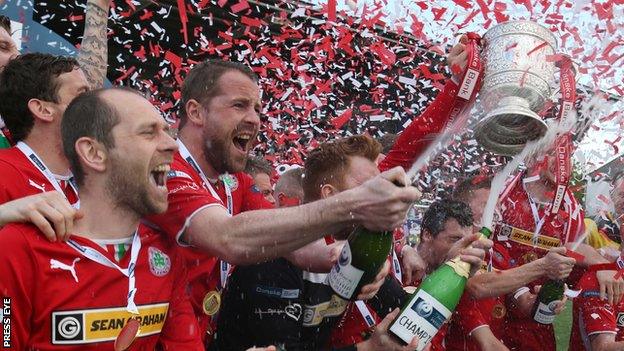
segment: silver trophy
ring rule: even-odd
[[[555,63],[547,60],[547,55],[554,55],[557,49],[557,41],[550,31],[537,23],[526,21],[511,21],[497,25],[486,32],[483,38],[485,42],[483,56],[485,63],[485,74],[479,96],[484,108],[485,116],[477,124],[474,130],[476,140],[486,149],[501,155],[514,155],[520,152],[528,141],[542,137],[547,132],[547,125],[538,114],[552,94],[551,87],[554,83]]]

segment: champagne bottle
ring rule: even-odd
[[[554,311],[557,303],[562,299],[564,292],[564,282],[559,280],[550,280],[542,285],[535,303],[533,317],[536,322],[543,324],[552,324],[556,316]]]
[[[347,300],[354,300],[356,295],[364,285],[373,282],[376,276],[386,260],[392,248],[393,240],[393,231],[377,232],[371,231],[363,227],[358,227],[352,232],[344,246],[338,261],[334,266],[329,274],[327,279],[330,286],[336,295]]]
[[[407,344],[415,337],[419,338],[418,351],[422,351],[431,341],[441,327],[451,316],[462,296],[470,271],[470,264],[461,261],[459,257],[455,257],[442,265],[425,278],[409,301],[403,307],[401,312],[389,327],[389,332]],[[484,226],[480,231],[481,237],[489,238],[492,232]]]

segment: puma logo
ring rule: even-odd
[[[78,280],[77,275],[75,269],[75,264],[81,259],[79,258],[75,258],[71,266],[54,259],[50,259],[50,268],[53,269],[58,269],[70,271],[75,281],[78,283]]]
[[[43,183],[40,185],[36,183],[31,179],[29,179],[29,184],[35,188],[36,188],[42,191],[40,192],[45,192],[45,183]]]

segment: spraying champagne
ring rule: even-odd
[[[418,351],[422,350],[426,347],[455,309],[461,298],[470,272],[470,265],[457,257],[443,264],[426,278],[419,287],[408,303],[404,305],[401,312],[390,326],[389,332],[407,344],[416,336],[420,339]],[[481,238],[489,238],[492,233],[490,229],[484,227],[480,230]]]

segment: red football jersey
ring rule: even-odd
[[[552,217],[545,216],[550,220],[545,220],[540,232],[537,246],[533,245],[534,232],[537,224],[531,208],[531,203],[522,183],[524,172],[514,178],[500,197],[501,222],[496,225],[495,230],[494,242],[499,243],[506,248],[510,256],[509,267],[519,266],[544,256],[549,248],[566,245],[564,244],[575,241],[578,235],[582,234],[584,229],[584,215],[582,209],[570,191],[566,191],[562,205],[558,213]],[[549,205],[537,209],[539,219],[543,219],[550,207]]]
[[[364,307],[368,309],[368,312],[362,313],[358,308],[354,302],[351,302],[344,313],[342,318],[332,331],[330,339],[330,344],[332,348],[343,348],[366,340],[372,333],[374,326],[381,321],[373,309],[369,307],[364,302]],[[369,322],[364,319],[369,317]]]
[[[591,350],[590,344],[590,335],[604,333],[615,334],[615,341],[624,341],[624,301],[622,301],[616,306],[612,306],[605,301],[600,299],[600,288],[594,271],[589,271],[584,274],[579,282],[578,288],[582,290],[581,295],[573,300],[573,325],[569,351],[578,351]]]
[[[179,242],[180,236],[190,223],[192,216],[204,208],[211,206],[220,206],[226,208],[227,198],[223,185],[213,187],[221,198],[215,198],[205,186],[200,175],[180,154],[176,152],[167,181],[167,186],[169,191],[168,200],[169,204],[166,213],[148,217],[147,222],[154,225]],[[211,317],[205,313],[203,301],[207,294],[217,290],[220,280],[219,260],[215,257],[191,247],[181,245],[189,273],[189,287],[191,294],[191,301],[201,329],[205,337],[212,336]],[[254,209],[273,207],[255,187],[251,177],[243,173],[237,173],[230,177],[233,214]],[[211,330],[211,335],[205,332]]]
[[[493,334],[500,339],[502,339],[504,322],[506,313],[504,298],[498,298],[474,299],[469,293],[464,293],[454,313],[446,334],[445,343],[447,350],[454,350],[479,351],[480,349],[477,343],[471,337],[471,333],[479,328],[485,327],[489,327]]]
[[[27,157],[21,150],[14,146],[10,148],[0,150],[0,169],[2,169],[2,175],[0,178],[0,204],[13,200],[40,193],[55,190],[54,186],[48,180],[44,175]],[[74,190],[67,180],[57,178],[66,196],[71,204],[78,203],[78,197]]]
[[[0,284],[4,305],[3,328],[11,332],[10,349],[63,350],[114,350],[114,341],[131,315],[126,309],[129,284],[129,279],[115,268],[94,261],[86,257],[67,243],[49,242],[33,225],[11,224],[0,230],[0,247],[4,248],[6,254],[0,255]],[[132,350],[154,350],[159,342],[167,350],[203,350],[198,327],[185,289],[186,277],[183,260],[174,245],[149,229],[141,227],[140,232],[141,245],[135,267],[136,291],[134,299],[140,315],[140,333],[133,344]],[[96,243],[84,237],[72,236],[73,240],[81,246],[92,248],[114,263],[116,258]],[[131,253],[127,252],[118,264],[122,268],[128,267]]]

